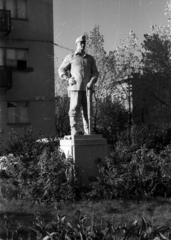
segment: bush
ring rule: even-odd
[[[99,170],[102,174],[102,178],[98,178],[97,182],[93,183],[93,189],[89,195],[94,199],[112,199],[116,198],[133,199],[140,200],[138,199],[157,197],[157,196],[164,197],[171,197],[171,164],[170,160],[171,156],[171,146],[169,145],[163,150],[159,153],[156,153],[153,149],[141,148],[132,152],[131,156],[127,157],[127,152],[121,154],[117,151],[113,152],[109,158],[107,159],[105,163],[100,162],[99,166]]]
[[[121,198],[132,199],[149,198],[158,196],[167,197],[171,197],[171,161],[170,163],[171,155],[171,145],[169,145],[170,133],[169,134],[170,128],[153,128],[151,131],[147,132],[147,127],[143,126],[142,128],[137,128],[131,129],[131,132],[126,132],[116,144],[114,149],[111,153],[109,158],[99,164],[99,170],[102,174],[102,178],[98,178],[98,180],[92,184],[93,190],[89,194],[91,198],[100,199],[104,198],[105,199]],[[131,138],[131,142],[129,141],[129,137]]]
[[[41,132],[38,132],[34,133],[33,127],[29,127],[31,128],[25,128],[21,129],[21,132],[19,133],[14,130],[12,130],[9,134],[9,138],[2,152],[3,155],[11,154],[11,152],[14,156],[15,157],[19,157],[24,161],[29,161],[39,156],[42,151],[42,148],[44,144],[43,141],[36,141],[40,139],[40,140],[43,139],[43,136]]]
[[[49,141],[45,143],[41,141],[36,142],[36,136],[33,132],[33,130],[23,129],[22,133],[18,134],[14,132],[11,136],[10,140],[8,143],[8,148],[5,149],[6,155],[6,164],[5,166],[6,178],[4,179],[5,183],[5,188],[1,189],[5,198],[12,194],[10,194],[5,190],[2,189],[12,189],[15,193],[15,197],[21,199],[26,199],[34,201],[47,202],[49,203],[53,201],[68,200],[74,200],[78,198],[80,191],[77,191],[79,185],[75,171],[74,166],[72,159],[68,159],[66,160],[64,156],[60,151],[58,144],[54,139],[49,139]]]
[[[113,101],[110,96],[109,96],[102,100],[98,99],[94,102],[98,105],[94,107],[93,122],[93,128],[96,133],[101,133],[106,138],[107,138],[109,144],[115,144],[118,139],[118,135],[124,130],[127,128],[128,124],[128,113],[124,106],[118,101],[117,100]]]
[[[169,125],[146,125],[138,126],[134,125],[130,128],[132,129],[128,129],[125,131],[121,132],[117,142],[116,143],[116,148],[118,145],[120,149],[121,148],[125,146],[127,148],[134,149],[132,150],[138,149],[144,146],[148,149],[153,149],[158,152],[159,152],[165,148],[171,141],[171,126]]]

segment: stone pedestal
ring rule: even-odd
[[[81,182],[87,186],[89,185],[90,180],[98,176],[98,174],[99,176],[97,164],[99,158],[100,159],[104,162],[106,155],[107,157],[107,140],[104,138],[99,134],[95,134],[91,135],[81,135],[69,136],[65,136],[63,140],[60,140],[60,147],[61,149],[64,153],[67,159],[68,158],[70,157],[74,159],[75,164],[76,168],[77,166],[79,171],[79,176],[81,180]]]

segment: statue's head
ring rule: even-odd
[[[86,37],[87,36],[83,35],[79,37],[78,37],[75,42],[76,44],[77,51],[84,51],[85,50],[86,42]]]

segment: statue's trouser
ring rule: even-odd
[[[81,107],[82,109],[82,115],[84,131],[84,134],[88,134],[89,130],[88,129],[88,123],[87,106],[87,100],[86,91],[70,91],[70,104],[69,115],[70,119],[71,135],[76,135],[77,133],[77,117],[80,110]]]

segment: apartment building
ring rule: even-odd
[[[55,125],[54,82],[54,56],[53,33],[53,5],[52,0],[0,0],[0,138],[3,144],[7,141],[11,129],[19,131],[24,127],[28,127],[33,126],[34,131],[41,130],[46,138],[55,134]]]

